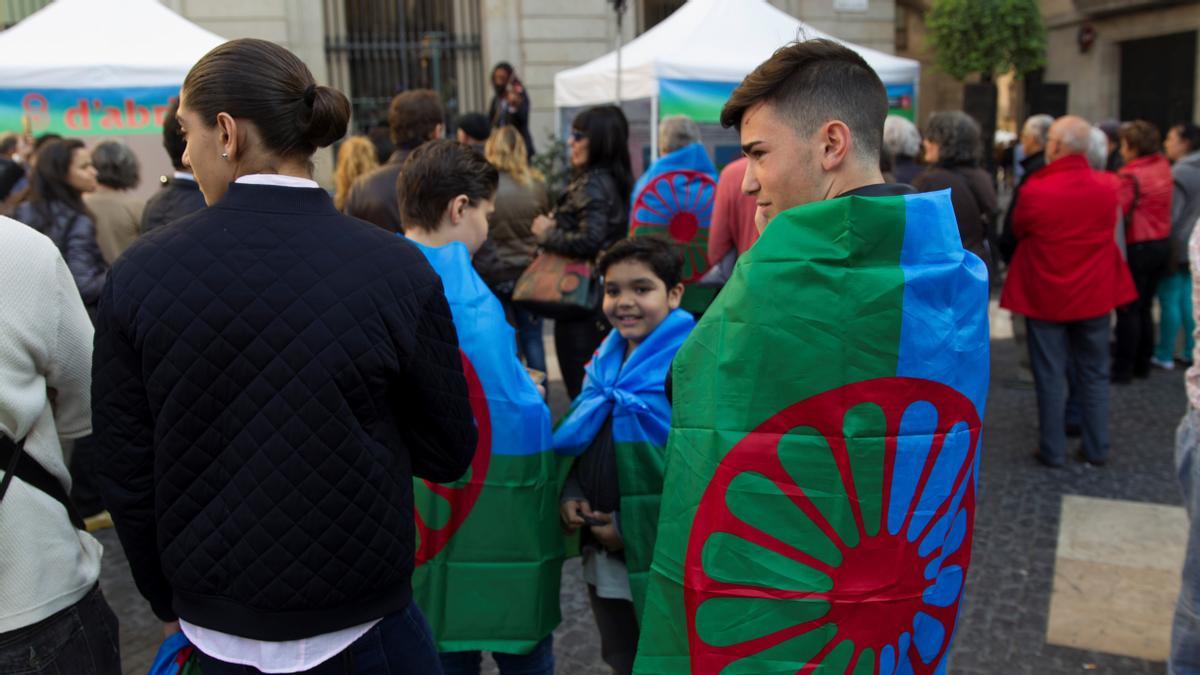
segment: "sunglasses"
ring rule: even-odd
[[[574,142],[579,142],[586,139],[587,137],[583,132],[576,130],[572,130],[570,137]]]

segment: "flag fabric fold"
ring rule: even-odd
[[[469,250],[460,242],[436,248],[417,244],[441,278],[458,336],[480,440],[469,474],[451,485],[438,485],[415,479],[414,498],[419,538],[413,579],[414,597],[431,624],[439,651],[483,650],[527,654],[560,623],[559,592],[564,543],[558,522],[559,460],[553,451],[549,410],[517,356],[514,329],[507,323],[502,305],[472,267]]]
[[[615,330],[610,332],[587,366],[584,388],[554,432],[554,446],[563,454],[580,455],[587,449],[607,419],[611,416],[620,495],[621,532],[625,545],[624,554],[635,606],[640,616],[643,603],[646,579],[656,535],[664,469],[665,447],[670,426],[671,409],[663,390],[672,359],[695,324],[691,315],[681,308],[670,313],[656,329],[625,359],[627,341]]]
[[[673,370],[674,406],[656,547],[649,577],[636,670],[642,673],[944,673],[967,575],[989,366],[987,270],[982,261],[962,248],[948,192],[879,197],[846,197],[795,207],[774,218],[757,244],[738,260],[732,278],[676,356]]]

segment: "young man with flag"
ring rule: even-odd
[[[485,241],[498,183],[498,171],[468,145],[448,140],[434,140],[412,151],[405,163],[398,184],[405,236],[415,243],[441,278],[459,339],[479,441],[469,474],[449,486],[415,480],[414,498],[419,538],[413,582],[413,596],[430,621],[445,673],[480,673],[481,650],[492,651],[501,673],[553,675],[554,667],[551,633],[560,621],[559,587],[564,545],[558,526],[558,464],[551,446],[550,413],[539,390],[517,357],[515,336],[501,305],[471,264],[471,258]]]
[[[678,353],[673,364],[674,404],[658,533],[643,618],[636,672],[764,672],[944,673],[969,561],[983,411],[988,383],[987,271],[982,261],[962,248],[948,191],[917,195],[908,186],[884,184],[878,164],[888,100],[881,80],[857,53],[830,40],[811,40],[782,47],[736,88],[722,114],[723,125],[738,128],[748,163],[742,190],[753,195],[767,224],[759,242],[739,259],[730,280]]]

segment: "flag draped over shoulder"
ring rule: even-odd
[[[664,468],[665,448],[671,421],[671,409],[664,392],[666,377],[673,358],[696,323],[688,312],[677,308],[624,360],[627,342],[616,330],[610,332],[587,367],[584,388],[554,432],[554,446],[565,454],[580,455],[587,449],[607,419],[611,416],[620,492],[620,523],[632,596],[639,615],[642,610],[646,580],[656,534]]]
[[[717,290],[689,285],[700,279],[708,269],[707,248],[715,196],[717,173],[705,147],[699,143],[694,143],[657,159],[636,182],[631,197],[631,236],[657,234],[673,240],[684,261],[683,281],[687,286],[682,306],[689,311],[700,313],[712,302]]]
[[[501,304],[471,266],[470,254],[465,245],[455,242],[437,249],[417,244],[442,280],[458,336],[480,440],[469,474],[451,485],[438,485],[415,479],[414,499],[419,539],[413,580],[414,598],[430,621],[439,651],[486,650],[526,654],[560,623],[559,590],[564,546],[558,518],[559,461],[553,453],[549,410],[517,356],[514,332],[507,322]]]
[[[987,268],[961,247],[948,191],[887,197],[846,197],[797,207],[776,216],[755,246],[738,260],[732,278],[676,357],[673,371],[674,410],[659,528],[635,670],[644,673],[944,673],[970,557],[982,420],[988,383]]]

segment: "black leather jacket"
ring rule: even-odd
[[[75,211],[64,203],[35,204],[31,202],[23,202],[16,207],[13,218],[30,226],[48,236],[59,249],[72,274],[85,306],[92,313],[98,301],[107,276],[108,268],[97,243],[94,222],[88,214]]]
[[[608,171],[601,169],[590,169],[576,176],[569,185],[567,190],[559,200],[556,209],[556,226],[550,230],[542,246],[547,250],[577,259],[593,260],[614,243],[628,235],[628,199],[620,194],[615,179]]]

